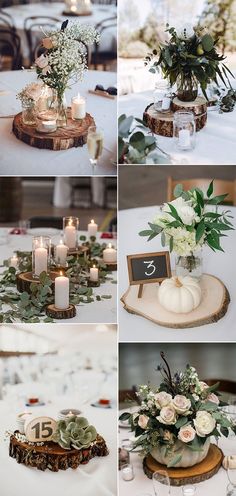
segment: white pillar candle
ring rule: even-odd
[[[95,220],[91,220],[91,221],[88,225],[88,233],[89,237],[94,236],[96,236],[98,228],[98,225],[93,221]]]
[[[69,306],[69,278],[62,275],[62,272],[61,275],[55,279],[55,307],[58,309],[64,310],[68,308]]]
[[[105,263],[116,263],[117,259],[117,252],[114,248],[113,249],[111,244],[108,244],[108,246],[103,252],[103,259]]]
[[[98,268],[94,266],[90,268],[90,281],[92,281],[97,282],[98,280]]]
[[[181,129],[179,132],[179,145],[184,148],[189,148],[191,146],[190,135],[190,131],[187,129]]]
[[[17,268],[18,264],[18,257],[16,255],[12,255],[14,256],[10,258],[10,267],[12,267]]]
[[[72,119],[75,120],[80,120],[85,118],[86,114],[86,103],[85,99],[78,94],[78,96],[73,98],[72,97],[71,106],[71,111]]]
[[[162,100],[162,107],[161,105],[162,110],[168,110],[170,107],[171,99],[168,97],[164,96]]]
[[[62,265],[62,266],[66,265],[67,256],[68,250],[68,246],[65,245],[61,239],[60,244],[57,245],[55,249],[55,259],[56,263]]]
[[[75,248],[77,239],[76,238],[77,236],[76,227],[69,223],[65,228],[64,233],[64,241],[66,246],[70,249]]]
[[[34,255],[35,257],[35,275],[38,276],[43,272],[47,272],[48,264],[48,254],[47,249],[42,246],[41,246],[37,248],[36,247]]]

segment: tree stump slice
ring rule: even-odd
[[[230,296],[228,290],[220,280],[214,276],[208,274],[204,274],[201,279],[200,284],[202,292],[202,299],[200,304],[196,309],[189,313],[181,314],[170,312],[161,306],[158,300],[158,292],[159,286],[156,284],[148,284],[143,286],[143,293],[142,298],[138,298],[138,292],[139,286],[131,285],[121,299],[125,309],[129,313],[141,316],[163,327],[178,329],[193,328],[214,323],[223,318],[227,311],[230,300]]]
[[[17,274],[16,278],[16,282],[17,290],[20,292],[26,292],[30,294],[31,294],[30,285],[33,283],[40,284],[40,283],[39,279],[37,279],[33,278],[33,276],[32,272],[25,272]],[[54,271],[50,271],[49,274],[50,278],[52,281],[52,288],[54,291],[54,288],[55,278],[58,277],[58,272]]]
[[[87,113],[85,118],[82,120],[72,120],[71,115],[71,109],[67,109],[68,122],[66,128],[58,128],[55,132],[49,133],[41,133],[37,131],[35,126],[28,126],[23,123],[22,118],[22,113],[17,114],[14,118],[13,123],[13,132],[18,139],[31,146],[41,149],[47,149],[55,151],[66,150],[70,148],[83,146],[87,141],[88,128],[93,125],[95,125],[95,121],[91,115]]]
[[[89,448],[78,450],[74,449],[70,450],[66,450],[62,448],[57,444],[53,442],[45,442],[43,446],[32,445],[19,441],[13,434],[10,438],[9,451],[9,456],[16,459],[17,463],[36,468],[39,470],[44,471],[48,469],[54,472],[58,472],[60,470],[65,470],[69,468],[76,469],[81,464],[86,464],[93,458],[98,456],[99,457],[107,456],[109,452],[104,439],[98,434],[96,440]]]
[[[159,470],[163,470],[167,471],[170,481],[171,486],[181,486],[189,484],[194,484],[202,482],[209,479],[217,473],[221,466],[223,458],[223,454],[221,450],[215,445],[211,444],[209,449],[208,454],[205,459],[201,462],[191,467],[185,468],[167,468],[166,466],[159,463],[150,455],[146,456],[143,461],[143,469],[147,477],[151,479],[154,472]]]
[[[195,116],[200,116],[203,114],[207,113],[207,102],[205,98],[200,96],[198,96],[194,101],[190,102],[184,102],[175,97],[172,102],[172,108],[173,112],[184,110],[193,112]]]
[[[53,304],[49,304],[51,305],[47,305],[46,310],[46,315],[51,318],[60,320],[65,319],[70,319],[75,317],[76,315],[76,309],[75,305],[72,304],[71,303],[67,309],[59,309]]]

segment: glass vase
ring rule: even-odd
[[[176,82],[177,84],[177,96],[180,101],[189,102],[193,101],[197,98],[198,92],[198,81],[196,77],[191,73],[180,73],[178,77]]]
[[[35,106],[34,104],[30,105],[26,105],[22,104],[22,120],[25,125],[30,126],[35,126],[36,124],[36,119]]]
[[[199,252],[191,252],[191,254],[187,256],[184,256],[176,255],[175,264],[175,268],[176,276],[179,277],[190,276],[200,280],[201,277],[203,272],[202,255],[202,251],[197,251]]]
[[[66,100],[65,93],[61,94],[58,93],[57,96],[57,127],[61,128],[62,127],[66,127],[67,125],[67,102]]]

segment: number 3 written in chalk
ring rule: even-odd
[[[153,275],[154,274],[156,270],[156,266],[154,264],[154,260],[150,260],[152,261],[145,261],[142,263],[146,264],[146,268],[147,270],[145,271],[145,275],[149,277]],[[149,273],[148,271],[149,269]]]

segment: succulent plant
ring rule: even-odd
[[[93,441],[95,441],[97,434],[95,427],[89,424],[87,419],[83,417],[72,416],[65,420],[60,420],[57,425],[57,430],[53,438],[53,441],[59,444],[63,448],[68,450],[74,448],[78,450],[89,447]]]

